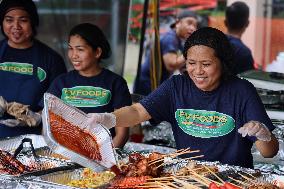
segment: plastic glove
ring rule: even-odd
[[[26,105],[19,103],[15,102],[11,102],[7,104],[7,113],[15,117],[16,118],[17,118],[23,115],[26,115],[29,110],[28,105]]]
[[[34,127],[39,125],[41,122],[41,115],[38,113],[32,112],[34,111],[29,110],[29,107],[30,106],[15,102],[10,102],[12,103],[8,103],[7,108],[7,113],[15,117],[15,118],[25,124],[24,125],[25,126]],[[21,126],[23,126],[22,125],[18,125]]]
[[[258,140],[265,141],[270,141],[271,139],[271,133],[267,127],[264,124],[257,121],[251,121],[243,125],[243,127],[239,128],[238,131],[242,136],[243,137],[247,136],[245,135],[251,136],[255,136]]]
[[[2,117],[6,111],[7,109],[7,103],[5,99],[1,96],[0,97],[0,117]]]
[[[29,109],[26,115],[22,115],[17,118],[19,120],[25,123],[27,126],[34,127],[38,126],[41,122],[41,114],[34,112],[30,110]]]
[[[93,127],[91,126],[95,124],[100,124],[109,129],[115,126],[116,124],[116,116],[114,114],[110,113],[89,113],[88,116],[88,120],[87,120],[89,127]]]
[[[25,123],[19,120],[15,119],[8,119],[4,120],[0,120],[0,123],[5,125],[9,127],[24,126],[25,126]]]

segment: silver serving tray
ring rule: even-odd
[[[92,127],[91,134],[96,135],[97,142],[100,147],[100,153],[102,156],[102,161],[98,161],[90,159],[73,151],[68,149],[57,142],[54,138],[51,131],[50,125],[49,110],[58,115],[70,123],[79,127],[83,129],[89,126],[87,122],[87,114],[74,107],[64,103],[62,100],[51,94],[45,92],[44,97],[44,108],[42,114],[43,130],[43,134],[45,141],[51,150],[68,158],[72,161],[77,163],[85,167],[88,167],[92,169],[97,172],[101,172],[117,164],[117,161],[114,149],[113,148],[112,140],[109,130],[102,126],[98,124]]]

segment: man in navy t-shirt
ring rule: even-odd
[[[160,85],[164,81],[169,78],[172,73],[176,70],[181,68],[184,64],[184,60],[182,56],[181,57],[183,47],[183,43],[186,38],[192,34],[197,28],[197,15],[193,12],[188,10],[184,10],[177,15],[177,20],[171,25],[171,29],[160,37],[160,45],[162,61],[162,71],[160,81]],[[154,89],[151,86],[151,78],[150,74],[151,60],[152,59],[151,54],[151,48],[147,48],[145,55],[145,62],[142,64],[140,78],[136,78],[133,92],[142,95],[147,95]]]
[[[254,62],[253,57],[251,51],[241,40],[242,36],[249,24],[249,7],[243,2],[234,2],[233,4],[228,7],[227,7],[226,11],[225,22],[225,26],[227,27],[228,31],[227,36],[234,49],[234,64],[235,64],[232,70],[233,74],[238,74],[246,71],[254,69]]]

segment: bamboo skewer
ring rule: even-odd
[[[206,169],[213,175],[223,184],[225,183],[224,180],[223,180],[215,173],[209,168],[205,165],[202,166]]]
[[[173,178],[174,181],[183,185],[185,189],[200,189],[200,187],[194,185],[189,183],[186,181],[175,178]]]
[[[248,177],[240,173],[238,173],[241,177],[247,180],[247,181],[253,183],[251,184],[256,184],[257,182],[251,178]],[[253,177],[255,178],[254,175]]]
[[[249,186],[250,184],[239,180],[231,177],[229,175],[228,178],[244,186]]]
[[[198,155],[200,156],[195,156],[187,158],[181,159],[181,161],[186,160],[190,160],[195,159],[200,157],[204,157],[204,155]],[[167,164],[167,162],[165,162],[161,164],[156,167],[158,168]],[[178,159],[177,163],[179,161]]]
[[[198,152],[201,150],[197,150],[191,151],[190,148],[186,148],[188,149],[178,150],[177,152],[170,154],[162,155],[161,158],[158,158],[148,162],[148,165],[151,165],[159,162],[164,160],[165,157],[169,157],[174,158],[180,155],[185,154]]]

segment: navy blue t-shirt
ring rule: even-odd
[[[234,74],[239,74],[246,71],[254,69],[254,62],[253,57],[251,51],[241,40],[241,39],[228,35],[227,36],[228,38],[233,47],[234,51],[234,62],[235,64],[232,71],[233,71]]]
[[[29,106],[32,111],[38,111],[42,109],[38,104],[51,83],[59,74],[67,72],[66,71],[65,65],[62,57],[57,53],[46,45],[35,39],[34,39],[32,47],[24,49],[16,49],[9,46],[6,39],[0,41],[0,81],[1,85],[0,90],[0,96],[3,96],[7,102],[18,102]],[[25,134],[41,134],[41,127],[9,127],[0,123],[0,138],[17,136]],[[5,113],[0,119],[4,120],[9,119],[14,119],[15,117]]]
[[[40,82],[40,87],[39,85],[37,99],[33,99],[38,104],[42,97],[44,93],[48,88],[53,80],[59,75],[67,72],[63,58],[59,54],[49,47],[37,40],[34,40],[34,44],[32,47],[25,49],[16,49],[9,46],[5,49],[5,52],[2,57],[0,57],[1,61],[0,62],[0,70],[4,70],[12,73],[26,75],[32,74],[33,68],[37,65],[37,75]],[[5,99],[10,102],[13,101],[23,103],[16,98],[19,96],[24,99],[27,98],[32,98],[29,96],[23,96],[23,91],[19,94],[15,91],[11,91],[9,96],[4,96]],[[8,85],[6,87],[5,83],[1,83],[1,87],[6,90],[8,90],[12,87]],[[32,63],[32,56],[38,56],[37,61]],[[38,107],[33,107],[29,107],[34,111],[38,111],[41,109]],[[38,55],[33,54],[34,48],[37,48]],[[0,42],[0,47],[5,43],[5,39]],[[33,86],[33,82],[28,85]],[[25,90],[30,91],[27,87]],[[17,79],[14,80],[17,82]]]
[[[243,137],[236,131],[249,121],[254,120],[264,123],[271,131],[275,128],[270,120],[258,95],[253,85],[247,81],[236,77],[228,81],[224,82],[216,89],[210,92],[205,92],[198,89],[190,78],[185,75],[176,75],[163,83],[159,88],[143,99],[140,103],[155,120],[160,121],[167,121],[171,123],[176,143],[178,149],[189,148],[196,150],[200,150],[200,154],[189,154],[188,157],[202,154],[204,157],[199,159],[210,161],[219,161],[225,164],[234,165],[253,168],[253,158],[251,154],[251,148],[256,139],[255,137]]]
[[[143,95],[148,95],[151,91],[150,71],[151,53],[151,48],[148,48],[146,51],[144,63],[141,66],[141,73],[140,80],[136,80],[136,84],[134,87],[134,93],[135,93]],[[177,36],[175,31],[171,29],[171,30],[162,35],[160,40],[161,56],[162,56],[167,53],[174,53],[181,54],[183,49],[183,46],[181,41]],[[170,77],[171,73],[168,72],[165,67],[164,63],[162,63],[162,72],[161,79],[160,83],[161,83]]]
[[[60,76],[56,78],[47,92],[48,92],[58,97],[66,103],[71,105],[80,109],[86,113],[97,113],[112,112],[116,109],[126,106],[128,106],[132,104],[131,96],[125,80],[120,76],[104,68],[99,75],[91,77],[87,77],[81,76],[78,72],[74,70]]]

